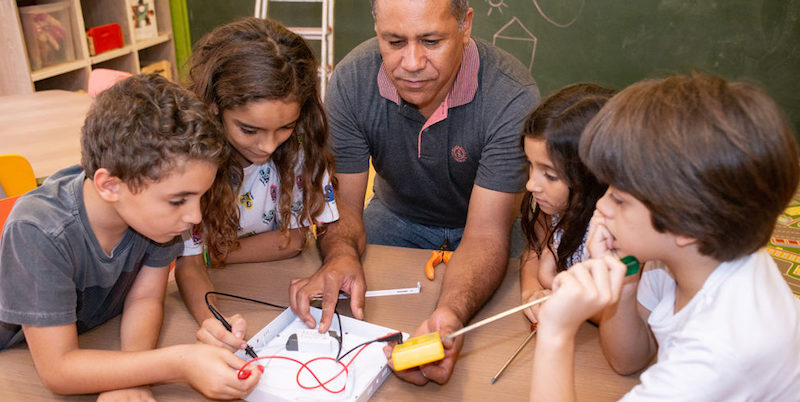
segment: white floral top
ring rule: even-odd
[[[237,200],[239,209],[240,221],[237,231],[240,238],[278,229],[281,221],[284,217],[280,216],[278,198],[280,191],[279,174],[272,159],[261,165],[250,165],[244,169],[243,182]],[[296,228],[310,226],[308,221],[299,221],[303,209],[302,198],[302,166],[303,156],[301,152],[295,165],[295,179],[289,228]],[[323,211],[316,219],[323,224],[338,220],[339,216],[332,185],[327,171],[323,179],[323,189],[325,196],[325,205]],[[203,254],[202,238],[196,233],[185,233],[183,237],[184,243],[184,256]]]

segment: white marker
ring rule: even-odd
[[[407,294],[419,294],[421,287],[419,280],[416,286],[417,287],[380,290],[369,291],[365,292],[365,297],[372,297],[385,296]],[[343,294],[338,297],[341,298],[348,298],[349,296]]]
[[[365,292],[365,297],[372,297],[387,296],[409,294],[419,294],[421,289],[421,285],[418,280],[416,287],[406,288],[390,289],[369,291]],[[350,296],[344,293],[340,293],[338,299],[348,299]],[[312,298],[312,300],[322,300],[322,295],[317,295]]]

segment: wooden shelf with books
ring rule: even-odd
[[[93,0],[0,0],[0,42],[6,44],[5,54],[0,63],[0,95],[5,95],[50,89],[87,90],[89,73],[96,68],[111,68],[135,74],[141,72],[143,67],[156,62],[169,66],[169,77],[176,77],[176,61],[170,13],[169,0],[125,0],[119,1]],[[104,26],[115,23],[122,35],[122,46],[108,49],[92,56],[87,41],[87,29]],[[48,25],[40,30],[42,24]]]

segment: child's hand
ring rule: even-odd
[[[540,331],[545,330],[560,332],[566,335],[572,336],[583,322],[600,311],[607,306],[616,302],[619,297],[626,269],[623,263],[608,254],[598,259],[591,259],[575,265],[568,270],[557,274],[553,284],[553,294],[543,305],[539,311]]]
[[[131,401],[154,402],[156,401],[149,386],[142,386],[140,387],[128,388],[103,392],[98,395],[97,402],[123,401]]]
[[[586,247],[591,258],[599,258],[611,253],[614,245],[614,237],[607,228],[603,216],[599,211],[595,210],[592,218],[589,224],[589,229],[586,242]]]
[[[522,311],[528,319],[533,323],[538,323],[538,315],[542,304],[540,303],[526,309]],[[520,304],[524,304],[541,298],[552,294],[552,291],[549,289],[540,289],[522,300]]]
[[[256,364],[249,365],[246,370],[250,373],[246,379],[238,379],[237,372],[246,362],[223,348],[202,344],[193,345],[180,345],[179,367],[186,381],[205,396],[212,399],[234,399],[246,397],[257,385],[263,372],[263,367]]]
[[[220,321],[214,318],[209,318],[203,321],[201,328],[196,332],[196,337],[199,342],[215,346],[224,347],[232,351],[246,348],[247,344],[243,337],[246,332],[246,321],[238,314],[226,319],[231,326],[231,331],[227,330]]]

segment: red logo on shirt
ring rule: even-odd
[[[460,163],[462,163],[466,161],[468,156],[466,150],[462,147],[459,145],[455,145],[451,150],[451,154],[454,160]]]

